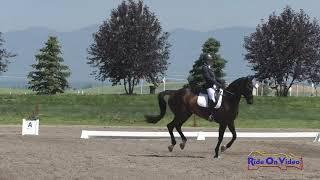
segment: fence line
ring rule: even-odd
[[[122,86],[118,86],[114,87],[101,83],[101,87],[97,84],[92,86],[95,88],[84,88],[70,89],[67,93],[83,95],[84,94],[114,94],[114,93],[118,94],[125,93]],[[178,74],[168,74],[162,81],[156,89],[155,92],[157,93],[168,89],[172,90],[181,88],[184,85],[188,83],[186,75]],[[318,96],[318,90],[311,84],[307,84],[299,83],[293,85],[290,89],[288,96]],[[16,82],[15,88],[2,88],[1,94],[26,94],[33,93],[26,89],[25,88],[25,83],[20,82]],[[275,96],[275,91],[268,88],[264,85],[257,81],[258,88],[254,89],[253,92],[254,95],[263,96]],[[146,82],[147,81],[142,80],[140,84],[137,85],[135,89],[135,93],[140,94],[150,94],[150,86],[154,85]],[[0,76],[0,81],[6,79],[27,79],[20,74],[12,75],[6,75]],[[231,82],[238,77],[229,76],[224,78],[227,82],[227,84]]]

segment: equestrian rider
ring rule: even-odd
[[[214,105],[216,104],[215,93],[220,87],[222,87],[220,83],[216,80],[215,76],[214,71],[211,67],[210,64],[213,60],[212,56],[209,54],[205,54],[207,53],[203,54],[204,58],[203,56],[204,63],[202,67],[202,72],[205,82],[204,87],[207,91],[207,92],[209,99],[209,107],[212,112],[210,116],[209,115],[209,120],[213,121],[213,115]]]

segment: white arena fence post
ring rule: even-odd
[[[163,81],[163,91],[167,90],[166,89],[166,78],[164,77],[162,81]]]
[[[289,96],[292,96],[292,87],[290,87],[289,90]]]
[[[315,138],[313,142],[320,142],[320,131]]]
[[[143,94],[143,83],[144,85],[143,79],[140,79],[140,94]]]

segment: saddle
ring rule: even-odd
[[[211,100],[210,100],[206,91],[205,89],[204,91],[200,91],[199,95],[198,93],[197,103],[199,106],[207,108],[208,106],[209,108],[209,101],[213,101]],[[220,108],[222,101],[223,93],[223,89],[220,89],[216,90],[215,96],[214,99],[215,97],[215,102],[214,106],[216,106],[213,108],[217,109]]]

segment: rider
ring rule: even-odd
[[[211,55],[206,53],[204,53],[203,56],[204,63],[202,67],[202,73],[205,80],[204,88],[206,89],[208,94],[209,100],[209,107],[212,111],[211,115],[209,116],[209,120],[213,121],[213,113],[214,105],[216,104],[215,95],[215,91],[222,87],[220,83],[216,80],[215,76],[214,71],[211,67],[210,64],[213,59]]]

